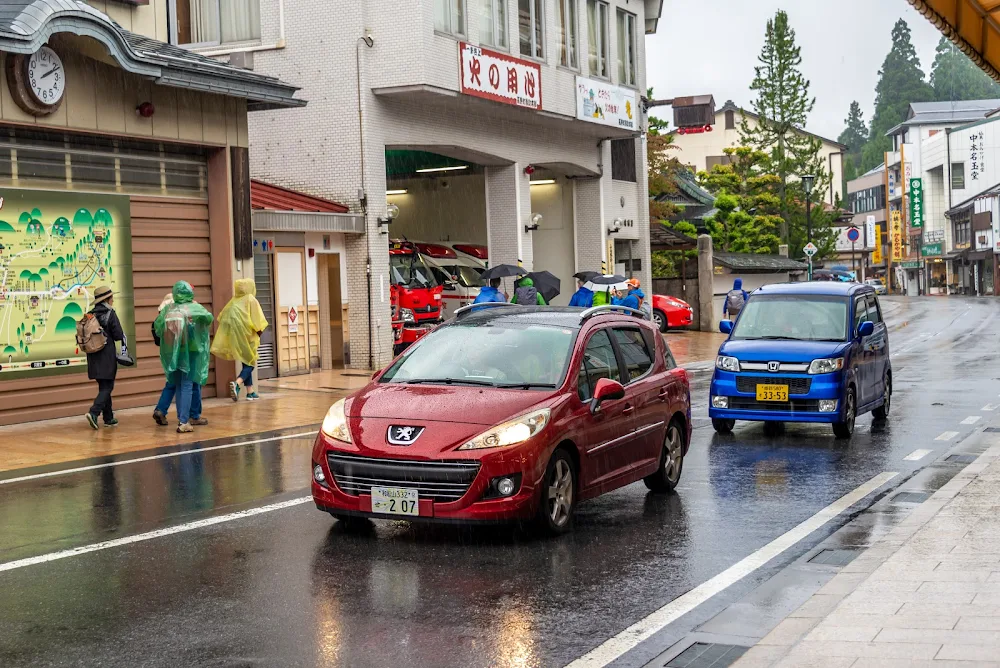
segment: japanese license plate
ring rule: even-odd
[[[770,384],[758,384],[756,387],[756,397],[757,401],[785,402],[789,401],[788,390],[789,385]]]
[[[418,491],[414,489],[389,487],[373,487],[371,489],[371,504],[373,513],[415,516],[419,516],[419,504]]]

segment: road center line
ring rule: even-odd
[[[8,571],[89,553],[113,548],[198,529],[304,504],[312,501],[312,496],[307,496],[223,515],[208,518],[144,533],[56,552],[0,564],[0,572]]]
[[[834,519],[847,509],[897,476],[897,472],[883,472],[831,504],[797,526],[722,572],[669,603],[569,664],[566,668],[591,668],[608,665],[677,619],[764,565],[772,559],[808,536],[814,531]]]
[[[299,438],[316,435],[318,431],[311,431],[266,438],[180,451],[87,466],[59,470],[0,480],[1,485],[59,476],[88,471],[180,456],[196,454],[217,450],[257,444],[285,439]]]
[[[903,458],[906,461],[917,461],[921,459],[934,451],[927,449],[917,449],[910,454]]]
[[[953,431],[945,431],[935,438],[936,441],[948,441],[952,439],[957,436],[959,432]]]
[[[998,405],[991,404],[987,404],[980,409],[984,411],[990,412],[996,410],[997,406]]]
[[[969,416],[961,421],[961,424],[970,425],[977,423],[981,418],[981,416]]]

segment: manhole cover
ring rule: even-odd
[[[946,458],[945,461],[953,463],[960,463],[967,464],[972,463],[976,461],[978,457],[975,455],[961,455],[957,454],[955,455],[951,455]]]
[[[809,559],[809,563],[839,567],[844,566],[851,562],[858,554],[858,550],[852,549],[824,549]]]
[[[922,503],[930,497],[930,493],[924,492],[902,492],[895,495],[892,499],[893,502],[898,503],[913,503],[917,504]]]
[[[667,663],[665,666],[669,668],[723,668],[732,664],[744,654],[750,648],[743,646],[713,643],[703,643],[699,642],[692,645]]]

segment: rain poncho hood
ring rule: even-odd
[[[238,361],[247,366],[257,366],[257,351],[260,343],[258,332],[264,331],[268,325],[261,307],[255,296],[256,288],[253,278],[237,279],[234,284],[234,296],[219,314],[217,331],[211,347],[211,353],[222,359]]]
[[[641,304],[645,296],[641,288],[635,288],[630,290],[626,296],[620,299],[614,299],[613,304],[635,309],[640,309]]]
[[[483,303],[506,302],[506,299],[503,293],[498,289],[491,286],[486,286],[481,288],[479,293],[473,303]]]
[[[580,287],[573,295],[569,304],[570,307],[581,307],[588,308],[593,305],[594,293],[590,290],[584,287]]]
[[[194,294],[191,285],[184,281],[178,281],[172,289],[173,303],[165,306],[154,323],[154,330],[161,340],[160,358],[165,374],[170,377],[179,372],[188,376],[191,380],[199,385],[207,384],[210,355],[209,347],[210,329],[213,319],[212,314],[194,300]]]
[[[742,290],[742,279],[737,277],[734,281],[733,289],[736,290]]]
[[[516,287],[510,303],[525,305],[547,305],[544,299],[534,286],[534,281],[528,277],[523,277],[515,283]]]

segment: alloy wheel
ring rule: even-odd
[[[664,316],[661,315],[659,311],[654,311],[653,316],[653,320],[655,324],[660,331],[665,331],[665,326],[666,324]]]
[[[683,462],[683,448],[682,439],[676,424],[671,424],[668,428],[667,440],[665,445],[667,449],[663,464],[665,477],[673,484],[677,483],[681,474]]]
[[[558,459],[554,466],[548,489],[549,511],[550,518],[553,524],[560,527],[566,524],[569,520],[573,502],[573,473],[569,462],[564,459]]]
[[[847,426],[849,432],[853,432],[855,424],[856,415],[855,404],[855,400],[853,392],[849,392],[847,396],[845,414],[845,423]]]

